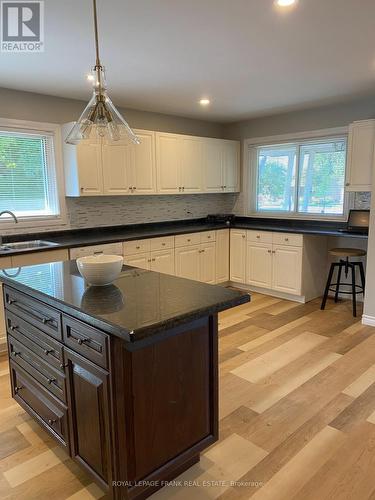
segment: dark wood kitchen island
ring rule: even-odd
[[[102,287],[88,287],[78,272],[74,261],[38,265],[0,272],[0,280],[4,282],[4,297],[12,393],[14,399],[58,441],[113,499],[145,498],[199,460],[199,453],[218,439],[218,312],[249,301],[249,295],[220,287],[126,266],[113,285]]]

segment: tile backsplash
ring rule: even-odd
[[[118,225],[122,225],[173,220],[190,219],[204,217],[210,213],[232,213],[238,194],[228,193],[224,194],[169,195],[159,196],[109,197],[66,198],[67,216],[67,226],[53,226],[23,229],[15,226],[13,230],[2,231],[2,234],[41,232],[59,230]]]
[[[370,209],[371,201],[371,192],[356,192],[354,198],[353,208],[358,209]]]

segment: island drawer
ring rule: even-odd
[[[8,287],[5,287],[4,293],[5,299],[5,306],[7,310],[16,314],[23,319],[28,322],[39,328],[44,332],[61,341],[62,339],[61,320],[61,316],[59,312],[36,299],[34,299]]]
[[[23,344],[45,361],[57,369],[64,371],[63,362],[63,346],[51,337],[14,314],[7,310],[6,315],[6,326],[8,334],[12,335],[15,339]]]
[[[191,233],[189,234],[179,235],[175,236],[175,246],[177,247],[192,246],[190,245],[200,244],[201,240],[201,234],[199,233]]]
[[[149,239],[143,239],[145,240],[140,240],[128,241],[123,243],[123,250],[124,256],[140,253],[150,252],[150,248],[151,248]]]
[[[154,238],[150,240],[151,244],[151,251],[155,251],[159,250],[170,249],[174,248],[174,236],[166,236],[168,237],[164,237]]]
[[[36,380],[42,385],[51,393],[65,403],[66,401],[65,375],[59,370],[55,369],[44,361],[26,346],[19,342],[10,335],[8,335],[8,340],[9,354],[10,358],[25,370],[32,378]]]
[[[103,368],[108,368],[108,335],[96,329],[68,316],[63,316],[63,332],[64,342],[67,347],[69,347],[86,358]]]
[[[29,413],[36,418],[38,422],[44,426],[47,431],[63,445],[67,447],[68,439],[67,412],[66,407],[60,404],[41,387],[20,367],[16,364],[10,361],[11,380],[12,390],[12,394],[15,400]]]

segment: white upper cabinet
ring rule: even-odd
[[[204,163],[203,139],[189,136],[182,136],[181,141],[181,146],[182,160],[180,164],[179,180],[179,184],[183,193],[198,193],[202,191],[202,178]]]
[[[138,145],[122,141],[107,143],[98,140],[83,141],[76,146],[63,144],[66,188],[66,196],[130,195],[175,194],[231,192],[239,191],[240,181],[239,142],[217,139],[210,139],[192,136],[142,130],[134,130],[142,142]],[[74,123],[67,123],[62,128],[64,140]]]
[[[223,192],[224,188],[223,167],[223,152],[222,141],[215,139],[204,139],[204,158],[203,181],[203,191],[217,193],[218,192]]]
[[[119,195],[128,194],[130,191],[130,175],[133,152],[132,146],[127,142],[118,141],[111,144],[102,144],[102,151],[103,175],[104,190],[104,194],[109,195]],[[78,144],[78,149],[81,147]]]
[[[240,150],[239,143],[235,141],[223,141],[223,170],[224,192],[236,192],[240,191]]]
[[[90,141],[82,141],[76,151],[75,161],[80,167],[78,171],[78,184],[77,188],[79,196],[95,196],[103,193],[102,153],[100,144]]]
[[[238,192],[240,189],[240,166],[239,143],[236,141],[213,139],[204,139],[204,156],[205,160],[204,167],[204,179],[203,190],[206,192]]]
[[[347,164],[347,174],[346,191],[371,191],[372,185],[372,173],[374,169],[374,156],[375,134],[375,120],[366,120],[352,123],[349,128]]]
[[[159,193],[168,194],[178,193],[180,185],[179,182],[179,174],[181,161],[180,136],[173,134],[156,133],[156,155],[157,177],[157,189]]]
[[[133,153],[131,159],[130,178],[132,194],[152,194],[156,193],[156,175],[155,152],[155,133],[152,131],[137,130],[136,133],[142,143],[138,145],[131,144]]]

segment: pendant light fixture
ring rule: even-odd
[[[108,142],[124,139],[135,144],[139,144],[140,140],[134,133],[126,121],[121,115],[112,102],[107,93],[105,78],[105,72],[100,60],[98,34],[98,28],[96,0],[93,1],[95,42],[96,50],[96,63],[93,69],[93,96],[66,138],[65,142],[69,144],[78,144],[82,139],[97,138],[102,138]]]

